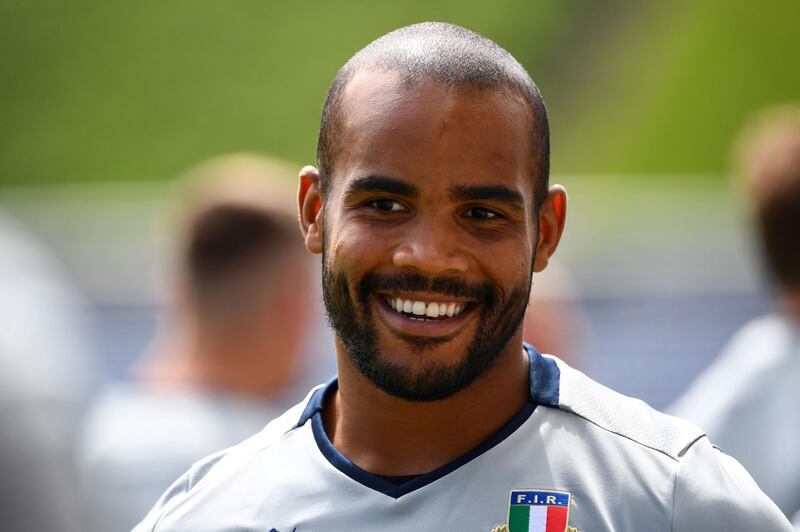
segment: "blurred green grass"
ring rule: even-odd
[[[677,173],[724,174],[729,168],[731,146],[744,120],[760,107],[800,99],[800,1],[782,0],[761,4],[736,0],[676,0],[671,2],[653,3],[623,24],[594,60],[581,60],[583,89],[572,94],[555,135],[555,167],[569,172],[590,173]]]
[[[71,2],[2,0],[0,10],[0,185],[54,184],[66,182],[164,180],[205,158],[230,151],[257,150],[300,163],[313,162],[320,109],[327,86],[338,68],[360,47],[394,27],[424,20],[444,20],[468,26],[497,40],[525,64],[544,91],[554,122],[554,173],[724,173],[728,145],[743,116],[759,106],[800,96],[800,56],[797,52],[796,26],[800,16],[800,2],[779,0],[756,10],[743,0],[657,3],[498,0],[491,3],[475,1],[271,2],[254,0],[137,2],[75,0]]]

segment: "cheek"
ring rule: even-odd
[[[506,238],[502,240],[484,244],[474,247],[471,251],[478,259],[486,275],[491,278],[508,282],[530,274],[533,257],[533,242],[524,238]]]
[[[506,297],[514,290],[518,289],[528,283],[530,279],[532,265],[530,259],[524,259],[520,257],[513,260],[506,264],[502,271],[496,273],[494,278],[498,280],[503,285]]]
[[[329,256],[328,261],[347,271],[349,276],[354,272],[357,276],[359,271],[364,271],[379,263],[384,255],[385,240],[377,238],[368,231],[359,230],[359,228],[350,225],[330,236],[327,252]]]

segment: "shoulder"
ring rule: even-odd
[[[790,321],[783,315],[776,313],[772,313],[754,319],[745,324],[740,330],[735,333],[726,347],[725,351],[733,351],[737,348],[766,348],[768,343],[770,347],[776,347],[778,352],[790,342],[792,337],[796,332]]]
[[[214,484],[214,477],[227,478],[244,469],[254,458],[262,453],[267,452],[301,424],[297,422],[302,419],[314,400],[317,391],[322,390],[322,386],[312,389],[305,399],[268,424],[262,431],[241,443],[210,455],[195,463],[168,488],[145,518],[134,530],[138,532],[152,531],[163,516],[179,504],[194,491],[201,489],[203,485]]]
[[[716,378],[716,389],[732,382],[739,386],[758,379],[759,375],[782,363],[780,362],[789,356],[792,344],[797,338],[798,332],[786,318],[778,314],[769,314],[750,321],[740,328],[731,338],[698,382],[711,383],[709,379]],[[744,367],[748,371],[741,371]]]
[[[753,530],[792,531],[791,525],[775,504],[763,493],[749,474],[737,461],[712,445],[707,438],[703,438],[687,449],[681,457],[676,475],[673,509],[673,531],[706,530],[745,531]]]
[[[763,493],[742,466],[735,460],[714,447],[701,429],[689,422],[657,411],[642,401],[622,395],[599,384],[554,357],[544,356],[555,364],[559,373],[558,409],[598,428],[610,444],[601,446],[599,453],[625,453],[629,455],[624,463],[645,465],[644,457],[648,456],[665,466],[659,469],[643,468],[650,472],[657,471],[672,484],[672,501],[673,531],[694,530],[791,530],[788,522],[772,501]],[[616,459],[605,455],[601,459]],[[656,478],[648,478],[651,483]]]
[[[643,401],[620,394],[598,383],[554,357],[544,356],[556,364],[559,372],[558,408],[575,416],[601,429],[611,438],[625,439],[652,452],[658,453],[676,462],[684,451],[705,435],[703,431],[691,423],[655,410]]]
[[[311,391],[306,399],[288,410],[283,414],[269,423],[262,431],[239,444],[209,456],[193,465],[187,473],[187,488],[191,489],[206,478],[216,468],[235,469],[247,463],[250,458],[271,448],[287,434],[297,427],[309,400],[317,389]]]
[[[697,423],[713,435],[739,403],[746,402],[763,387],[770,385],[771,377],[776,371],[780,372],[791,352],[791,347],[797,336],[797,332],[786,319],[776,314],[771,314],[752,320],[737,331],[715,360],[700,375],[690,386],[687,391],[668,408],[669,412]]]

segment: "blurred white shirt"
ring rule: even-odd
[[[86,318],[86,305],[76,286],[70,281],[59,261],[50,251],[28,228],[0,209],[0,363],[5,371],[13,375],[17,387],[24,390],[28,408],[42,419],[50,438],[58,440],[61,447],[69,446],[84,405],[95,383],[94,361],[89,340],[89,325]]]
[[[789,518],[800,511],[800,328],[780,315],[768,315],[746,324],[734,337],[715,361],[668,410],[672,414],[694,422],[706,431],[712,442],[742,463],[760,486]]]
[[[24,225],[0,209],[0,517],[2,530],[10,532],[30,532],[42,530],[77,531],[85,529],[74,488],[75,478],[72,460],[74,439],[83,407],[94,383],[94,369],[83,299],[54,254]]]
[[[253,401],[218,393],[186,390],[160,391],[132,384],[116,384],[108,387],[96,402],[88,415],[79,459],[86,498],[92,502],[98,519],[97,529],[104,532],[129,531],[147,512],[166,488],[193,463],[207,455],[238,443],[258,432],[279,413],[278,407],[267,402]]]

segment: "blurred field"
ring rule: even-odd
[[[743,116],[760,106],[800,95],[800,55],[796,53],[796,24],[800,17],[800,4],[793,0],[780,0],[757,7],[743,0],[604,2],[500,0],[496,2],[458,1],[361,2],[213,1],[132,2],[79,0],[67,3],[45,0],[30,2],[0,1],[0,117],[0,185],[101,181],[147,181],[168,179],[202,159],[233,150],[260,150],[300,162],[312,162],[320,110],[326,87],[341,64],[357,49],[391,28],[423,20],[443,20],[464,24],[495,39],[521,60],[541,86],[552,114],[556,174],[637,174],[687,173],[720,176],[726,169],[728,145]]]

